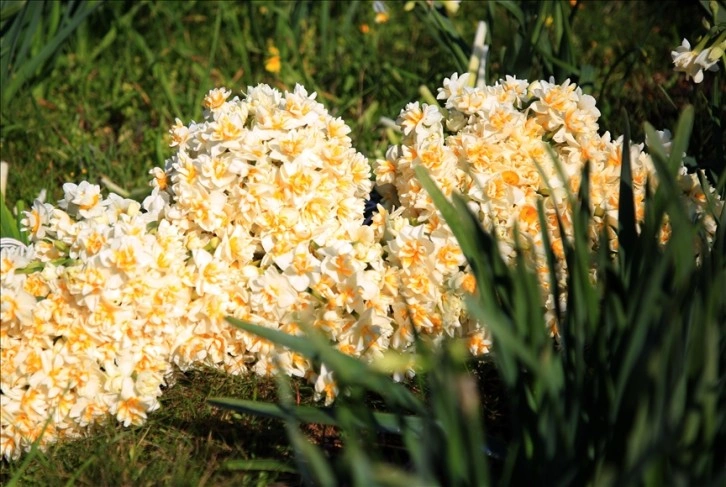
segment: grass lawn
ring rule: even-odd
[[[150,168],[162,166],[171,153],[166,132],[177,117],[185,123],[201,119],[201,100],[209,89],[223,85],[238,93],[250,85],[265,83],[288,90],[298,82],[315,91],[335,116],[341,116],[352,126],[357,148],[371,158],[381,157],[391,142],[379,121],[382,116],[394,118],[407,102],[418,99],[421,84],[433,89],[454,71],[464,71],[451,54],[439,44],[426,23],[414,13],[390,5],[391,20],[376,25],[370,3],[303,2],[296,4],[254,2],[233,6],[223,2],[113,2],[94,11],[66,43],[60,53],[2,107],[0,147],[3,160],[12,163],[6,199],[11,204],[20,199],[31,203],[41,189],[47,189],[49,202],[62,197],[62,183],[86,179],[95,182],[104,176],[128,192],[146,190]],[[618,134],[624,108],[632,119],[636,138],[641,135],[639,124],[650,119],[672,127],[680,106],[693,88],[672,71],[669,53],[685,34],[698,30],[701,13],[697,6],[685,6],[676,2],[584,2],[572,22],[580,63],[592,65],[598,75],[592,86],[583,86],[598,99],[602,128]],[[500,21],[492,27],[491,81],[512,73],[528,79],[538,79],[544,73],[535,61],[517,73],[507,72],[496,50],[512,36],[512,22],[501,8],[494,11]],[[467,45],[473,38],[476,20],[490,14],[483,2],[464,2],[454,21]],[[279,50],[281,65],[279,74],[264,70],[272,44]],[[661,89],[668,91],[675,107]]]
[[[87,180],[137,197],[147,191],[150,168],[162,167],[170,154],[168,130],[177,117],[184,123],[201,119],[203,98],[209,89],[223,85],[237,94],[250,85],[267,83],[284,91],[299,83],[318,93],[318,100],[350,125],[355,146],[373,161],[399,136],[380,122],[381,117],[395,118],[406,103],[421,99],[421,85],[433,89],[454,72],[466,71],[425,15],[403,10],[403,3],[388,2],[389,21],[377,24],[371,2],[181,2],[118,2],[100,4],[18,91],[2,102],[0,156],[11,165],[6,196],[9,207],[21,200],[29,204],[44,189],[50,202],[63,197],[62,183]],[[259,468],[234,460],[275,459],[292,466],[292,454],[282,423],[215,409],[205,399],[215,396],[276,400],[274,380],[254,376],[236,377],[205,369],[176,375],[174,384],[161,398],[162,407],[141,427],[123,428],[111,420],[94,428],[88,437],[51,446],[43,453],[35,452],[14,463],[1,462],[0,484],[15,478],[23,485],[269,485],[275,482],[296,484],[299,479],[278,465]],[[592,82],[582,87],[596,97],[601,114],[601,129],[620,135],[624,110],[628,114],[636,141],[642,139],[641,123],[648,120],[659,128],[672,127],[683,104],[693,101],[693,86],[672,70],[670,51],[700,29],[701,7],[677,2],[584,2],[580,3],[572,21],[576,66],[590,65]],[[535,55],[527,66],[512,66],[511,51],[502,53],[519,28],[502,5],[466,1],[451,19],[466,46],[471,44],[478,19],[489,19],[492,38],[489,81],[511,73],[530,80],[545,76],[548,68]],[[489,430],[507,435],[507,406],[494,373],[488,365],[476,364]],[[692,153],[706,168],[723,168],[710,150],[713,134],[699,128],[697,118]],[[310,426],[309,436],[335,453],[337,447],[336,432]],[[312,403],[312,389],[308,383],[295,382],[301,403]],[[43,9],[43,19],[51,19],[57,4],[38,1],[33,8]],[[37,54],[50,39],[42,30],[29,49]],[[536,11],[531,2],[520,2]],[[274,68],[279,55],[279,72]]]

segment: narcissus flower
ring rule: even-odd
[[[702,83],[704,76],[703,71],[714,71],[718,70],[717,63],[721,57],[714,51],[715,55],[711,55],[712,51],[711,48],[700,49],[692,49],[689,41],[684,38],[681,45],[676,48],[671,54],[675,67],[675,71],[683,72],[696,83]],[[718,48],[723,52],[723,47]]]
[[[275,46],[271,44],[268,48],[268,56],[265,61],[265,70],[272,73],[279,73],[281,69],[281,59],[279,49]]]

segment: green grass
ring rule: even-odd
[[[20,199],[30,203],[44,187],[51,202],[60,198],[62,183],[86,179],[96,182],[104,175],[127,191],[146,189],[149,168],[162,165],[171,152],[165,136],[176,116],[186,123],[201,118],[201,100],[208,89],[224,85],[238,93],[250,85],[263,82],[285,89],[300,83],[317,92],[322,102],[337,116],[341,116],[352,126],[357,148],[370,157],[381,156],[389,144],[385,129],[378,122],[381,116],[394,118],[406,103],[419,98],[419,85],[439,86],[444,77],[461,68],[418,16],[391,5],[391,20],[385,24],[375,24],[370,3],[299,2],[295,3],[258,2],[238,4],[223,2],[140,2],[132,4],[112,1],[95,10],[62,47],[59,53],[9,100],[3,100],[0,143],[1,158],[12,164],[7,197],[9,205]],[[669,50],[680,42],[679,34],[697,30],[701,12],[695,7],[666,8],[644,2],[584,3],[572,22],[581,64],[592,65],[598,74],[597,83],[590,87],[603,113],[602,127],[617,133],[622,108],[627,109],[634,121],[645,120],[650,114],[670,127],[687,95],[670,66]],[[497,22],[492,29],[491,80],[509,73],[496,50],[512,36],[514,27],[502,8],[496,8]],[[454,23],[468,45],[473,38],[476,18],[488,18],[488,9],[478,2],[464,2]],[[280,49],[282,68],[278,75],[264,71],[269,41]],[[536,78],[543,74],[535,62],[519,75]],[[673,106],[661,91],[660,86],[672,87]],[[362,23],[370,26],[368,35],[359,31]]]
[[[235,469],[227,465],[228,461],[247,459],[273,458],[282,461],[289,460],[290,451],[280,422],[238,415],[212,407],[206,401],[211,396],[228,395],[274,400],[274,381],[248,377],[231,376],[211,369],[176,374],[177,383],[161,397],[162,408],[153,413],[147,423],[139,427],[121,428],[111,419],[94,427],[86,438],[54,444],[44,453],[37,452],[26,466],[22,460],[12,464],[3,463],[0,480],[3,485],[14,476],[19,475],[20,484],[69,485],[218,485],[222,484],[245,485],[266,485],[273,480],[290,478],[289,474],[274,472]]]
[[[107,2],[95,10],[11,97],[2,100],[0,156],[12,164],[6,197],[10,207],[20,200],[30,202],[45,188],[50,202],[61,198],[63,182],[107,178],[129,192],[146,189],[148,171],[171,155],[165,134],[175,118],[200,120],[202,95],[215,86],[227,86],[237,93],[261,81],[285,90],[298,82],[317,92],[320,100],[337,116],[341,116],[353,127],[352,137],[358,149],[372,158],[382,156],[392,137],[378,121],[383,116],[394,118],[407,102],[419,99],[419,86],[439,87],[444,77],[462,69],[450,52],[441,46],[423,18],[390,2],[391,20],[377,25],[369,2],[198,2]],[[16,475],[21,484],[64,485],[265,485],[276,480],[296,482],[285,473],[229,470],[225,462],[236,459],[269,458],[291,462],[291,452],[281,422],[236,416],[212,408],[205,402],[208,396],[275,399],[274,383],[254,377],[230,377],[208,370],[180,374],[176,385],[162,396],[162,406],[143,427],[124,429],[111,421],[97,427],[90,437],[56,445],[25,462],[1,463],[0,482],[4,484]],[[603,116],[600,127],[619,135],[623,108],[630,114],[636,140],[642,138],[641,121],[650,120],[661,127],[672,127],[680,107],[688,101],[705,104],[670,66],[670,49],[700,30],[701,9],[674,2],[583,2],[572,23],[578,65],[592,65],[596,81],[583,87],[597,97]],[[494,16],[490,79],[507,74],[507,53],[498,52],[517,29],[500,5],[491,10],[482,2],[463,2],[454,24],[468,45],[473,37],[476,19]],[[505,402],[490,371],[484,371],[480,385],[490,430],[506,433]],[[698,116],[692,146],[699,161],[719,169],[714,155],[707,152],[709,132],[698,129]],[[283,68],[275,75],[264,70],[270,42],[279,49]],[[544,67],[534,62],[521,75],[532,79],[544,75]],[[311,400],[310,386],[300,384],[302,402]],[[30,49],[37,54],[47,36]],[[361,33],[362,24],[370,26],[367,34]]]

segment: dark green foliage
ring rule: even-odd
[[[101,4],[97,1],[78,2],[72,1],[64,3],[52,1],[38,0],[29,2],[15,1],[4,1],[0,9],[0,30],[2,34],[0,41],[0,84],[2,88],[2,100],[0,105],[4,111],[9,102],[22,87],[48,73],[54,57],[58,55],[63,44],[81,25],[90,14]],[[41,86],[37,83],[36,90]]]
[[[295,405],[292,401],[287,380],[280,379],[278,404],[228,398],[212,398],[212,404],[240,412],[285,420],[290,441],[296,452],[300,472],[308,485],[485,485],[489,483],[488,467],[483,458],[489,455],[501,456],[500,446],[485,445],[476,380],[466,372],[467,354],[461,343],[451,342],[435,353],[421,341],[416,359],[418,374],[416,383],[424,395],[414,395],[404,384],[393,382],[387,374],[334,350],[324,338],[309,329],[306,337],[291,337],[279,331],[229,319],[234,325],[310,357],[335,371],[335,377],[342,392],[331,409]],[[308,442],[302,435],[299,428],[300,423],[314,423],[338,426],[344,445],[342,450],[332,462],[325,450]],[[393,450],[380,447],[381,434],[396,435],[403,446]],[[372,396],[379,398],[377,406],[385,411],[374,410],[369,401]],[[412,468],[402,468],[409,463]]]

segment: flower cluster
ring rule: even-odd
[[[496,234],[504,260],[513,262],[517,240],[530,257],[539,275],[549,324],[556,334],[554,316],[555,304],[551,295],[538,204],[542,204],[551,248],[558,261],[561,290],[565,289],[563,239],[573,238],[568,193],[578,191],[583,165],[590,163],[590,209],[593,215],[588,243],[594,250],[599,244],[599,235],[604,228],[611,233],[610,248],[617,249],[614,231],[617,227],[619,186],[623,144],[622,138],[613,140],[610,134],[599,135],[597,122],[600,114],[593,98],[568,81],[562,84],[544,81],[529,82],[509,77],[492,86],[471,88],[468,75],[452,75],[439,90],[438,98],[445,100],[445,108],[411,102],[402,110],[397,122],[403,134],[402,144],[391,147],[375,169],[377,188],[399,219],[395,221],[395,238],[386,245],[391,255],[409,255],[408,261],[399,256],[389,262],[398,267],[397,274],[418,276],[414,282],[402,282],[402,289],[413,292],[425,275],[431,284],[427,297],[415,302],[436,303],[430,296],[447,296],[447,301],[459,303],[463,294],[472,284],[451,231],[416,178],[413,168],[418,165],[424,166],[446,196],[457,190],[466,197],[470,208],[486,229]],[[637,220],[643,219],[646,185],[657,181],[652,162],[643,145],[631,144],[630,149]],[[682,194],[695,218],[704,218],[712,232],[716,223],[705,210],[706,198],[697,176],[682,170],[679,175]],[[485,342],[463,313],[461,322],[442,326],[449,333],[474,332],[470,345],[474,352]],[[427,320],[445,314],[443,304],[434,309],[426,309]],[[445,255],[447,264],[433,256]],[[661,235],[668,238],[667,222]],[[562,229],[558,226],[557,215],[561,217]],[[668,133],[660,134],[667,143]]]
[[[214,90],[205,98],[206,121],[186,127],[179,123],[171,132],[178,152],[169,160],[165,171],[156,170],[156,191],[170,202],[164,217],[184,234],[185,246],[192,255],[187,264],[194,301],[189,316],[188,338],[205,344],[205,337],[219,342],[219,354],[204,357],[203,348],[179,351],[173,359],[182,369],[200,361],[235,372],[242,371],[247,363],[259,374],[273,373],[279,365],[289,375],[308,376],[311,364],[300,356],[280,350],[258,338],[231,331],[222,318],[230,316],[295,334],[299,333],[298,323],[308,323],[327,334],[340,349],[352,355],[373,355],[386,346],[390,328],[384,303],[378,303],[383,275],[382,247],[375,241],[373,229],[363,225],[365,202],[371,190],[370,166],[366,158],[352,148],[348,134],[350,130],[340,118],[334,118],[300,86],[283,95],[265,85],[249,88],[246,98],[226,101],[230,91]]]
[[[147,413],[159,407],[158,399],[171,369],[168,358],[174,346],[177,319],[187,311],[176,304],[189,299],[189,291],[182,283],[186,278],[178,264],[186,259],[182,235],[168,222],[158,221],[155,212],[143,211],[140,203],[113,195],[101,199],[99,186],[84,183],[64,185],[65,198],[58,202],[58,207],[36,201],[23,222],[34,243],[26,252],[5,248],[1,251],[0,400],[0,450],[6,458],[15,458],[35,440],[42,446],[58,437],[79,435],[84,427],[110,414],[126,425],[143,423]],[[154,204],[152,198],[143,204],[147,210]]]
[[[372,186],[369,161],[352,147],[349,128],[299,86],[284,94],[266,85],[250,86],[242,99],[221,88],[210,91],[204,100],[204,120],[184,125],[179,119],[169,132],[175,152],[164,167],[151,170],[152,194],[141,203],[114,195],[102,197],[100,187],[86,182],[64,185],[64,198],[54,205],[36,201],[22,222],[32,241],[26,252],[4,247],[0,253],[0,453],[14,459],[31,446],[82,434],[87,426],[111,414],[125,425],[142,423],[156,407],[175,367],[213,366],[229,373],[286,374],[314,381],[316,396],[329,404],[338,393],[334,375],[324,364],[317,372],[307,358],[227,324],[228,316],[296,335],[304,322],[322,333],[343,353],[371,361],[387,350],[411,351],[416,334],[437,342],[448,336],[466,339],[472,354],[486,353],[491,344],[486,328],[464,310],[464,293],[475,291],[476,282],[452,233],[414,175],[414,166],[423,165],[446,194],[462,192],[485,227],[497,233],[503,255],[512,261],[517,237],[542,276],[546,275],[542,230],[548,232],[554,253],[561,259],[564,239],[573,237],[567,190],[578,190],[582,165],[591,163],[592,247],[600,229],[616,227],[622,140],[598,134],[596,101],[571,83],[533,82],[507,78],[494,86],[469,88],[468,75],[450,77],[439,91],[447,109],[412,102],[403,109],[398,120],[404,138],[376,166],[377,188],[385,199],[367,225],[364,211]],[[637,216],[642,219],[645,187],[654,181],[652,163],[641,145],[630,146]],[[716,225],[704,211],[706,197],[695,175],[679,174],[683,194],[696,217]],[[541,283],[550,319],[554,306],[544,276]],[[541,201],[547,228],[541,229],[537,208]],[[562,162],[560,174],[550,151]]]
[[[205,97],[205,121],[184,126],[179,120],[170,132],[176,152],[165,167],[152,170],[153,193],[141,204],[117,196],[101,197],[100,187],[85,182],[64,185],[65,197],[54,206],[36,201],[23,222],[33,242],[26,253],[2,251],[0,443],[3,457],[14,458],[38,439],[41,446],[57,438],[80,434],[85,426],[111,413],[123,424],[140,424],[154,408],[175,364],[182,369],[204,364],[235,373],[271,374],[279,370],[315,381],[320,396],[331,402],[336,392],[330,372],[313,373],[309,360],[230,326],[224,319],[229,316],[296,334],[300,323],[309,323],[329,336],[344,353],[374,358],[387,346],[391,328],[384,286],[383,250],[372,227],[363,225],[365,203],[372,187],[369,161],[352,147],[345,122],[333,117],[300,86],[285,95],[263,84],[249,89],[245,99],[228,99],[229,90],[213,90]]]

